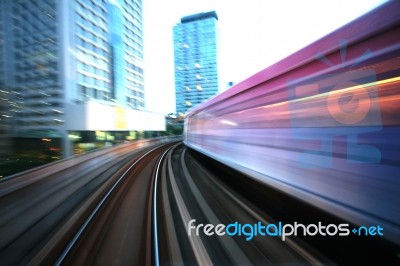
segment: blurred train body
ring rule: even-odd
[[[188,146],[249,175],[267,184],[326,210],[350,222],[360,225],[379,225],[383,227],[385,237],[400,245],[400,1],[393,1],[383,5],[264,70],[245,80],[189,112],[185,118],[184,143]]]

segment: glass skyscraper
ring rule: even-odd
[[[111,66],[111,76],[112,98],[120,103],[124,103],[130,107],[136,109],[144,109],[144,75],[142,66],[143,64],[143,39],[142,16],[142,6],[141,1],[113,0],[109,6],[108,11],[108,17],[110,36],[109,42],[110,46]]]
[[[0,89],[7,92],[11,103],[14,135],[18,137],[57,137],[67,139],[70,131],[123,130],[131,130],[136,127],[134,121],[140,120],[142,116],[137,110],[144,110],[145,104],[143,58],[143,24],[141,0],[1,0],[0,8]],[[135,110],[135,115],[131,115],[131,110]],[[136,130],[146,130],[144,127]]]
[[[179,115],[183,115],[190,109],[201,103],[218,93],[219,89],[218,70],[218,24],[218,17],[215,11],[210,12],[201,13],[181,18],[180,23],[175,26],[173,30],[174,40],[174,54],[175,76],[176,106],[176,111]]]
[[[1,67],[0,74],[0,83],[4,90],[14,96],[9,99],[14,102],[12,113],[14,129],[28,130],[34,128],[38,130],[48,130],[50,134],[57,133],[57,128],[63,125],[63,112],[62,104],[65,94],[62,87],[62,81],[59,72],[61,66],[58,58],[62,52],[60,48],[60,38],[58,31],[61,21],[57,21],[59,14],[57,7],[57,1],[34,0],[28,1],[17,0],[15,1],[5,0],[0,3],[1,20],[0,37],[0,51],[1,55],[0,60]]]
[[[78,87],[74,96],[78,101],[85,101],[92,99],[108,102],[113,102],[136,109],[144,108],[144,93],[143,58],[143,40],[142,7],[140,0],[133,1],[121,0],[99,1],[75,0],[74,9],[69,9],[67,4],[66,8],[74,19],[70,20],[71,26],[75,31],[75,36],[70,42],[70,47],[76,55],[74,59],[76,63]]]

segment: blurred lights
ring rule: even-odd
[[[68,138],[74,141],[74,140],[78,140],[81,139],[81,136],[77,134],[68,134]]]
[[[105,140],[106,138],[106,132],[102,131],[95,131],[96,139],[99,140]]]
[[[238,124],[234,122],[227,120],[220,120],[221,123],[227,125],[233,126],[237,126]]]
[[[41,104],[42,102],[42,104],[50,106],[51,104],[44,101],[40,101]]]
[[[46,96],[50,96],[52,95],[47,94],[44,92],[40,92],[41,95]]]
[[[61,114],[65,113],[64,112],[56,109],[51,109],[55,112]]]

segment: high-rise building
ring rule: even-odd
[[[180,22],[173,28],[174,42],[175,87],[176,97],[176,112],[181,115],[185,113],[191,108],[203,102],[219,92],[218,68],[218,17],[215,11],[201,13],[183,17]]]
[[[145,112],[144,72],[143,67],[143,35],[142,0],[1,0],[0,5],[0,83],[17,97],[16,102],[20,107],[15,115],[14,135],[21,137],[28,136],[48,138],[57,137],[66,139],[65,146],[67,155],[69,152],[68,135],[76,134],[82,131],[115,131],[146,130],[164,130],[165,124],[163,115]],[[149,121],[146,124],[139,121]]]

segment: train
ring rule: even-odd
[[[380,225],[384,230],[386,239],[400,245],[400,11],[400,1],[389,1],[274,64],[246,79],[189,111],[185,116],[183,138],[185,145],[270,186],[329,212],[349,222],[360,225]]]

